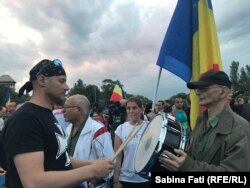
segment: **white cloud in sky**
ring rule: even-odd
[[[62,1],[58,0],[51,1],[47,0],[39,1],[33,0],[0,1],[0,62],[0,75],[9,74],[17,83],[17,89],[29,79],[28,74],[33,65],[45,58],[53,59],[57,58],[61,59],[66,70],[70,87],[74,85],[78,79],[82,79],[84,83],[97,85],[105,79],[119,80],[124,86],[125,91],[131,94],[140,94],[152,99],[155,90],[159,69],[156,62],[163,39],[176,4],[177,0],[161,1],[142,0],[136,1],[129,0],[85,1],[77,0],[73,1],[67,0]],[[224,0],[212,1],[220,45],[222,58],[225,71],[229,74],[229,66],[233,60],[239,61],[242,67],[248,64],[250,57],[250,51],[248,43],[250,39],[250,6],[247,0],[228,1]],[[183,80],[163,69],[157,97],[159,99],[165,99],[177,93],[182,92],[189,93]]]

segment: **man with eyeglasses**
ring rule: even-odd
[[[160,162],[168,169],[174,171],[213,171],[211,172],[220,171],[250,171],[250,134],[249,123],[244,119],[231,110],[230,106],[228,104],[227,100],[231,87],[231,82],[225,72],[221,71],[217,71],[213,72],[208,72],[200,77],[199,81],[196,81],[187,83],[187,87],[190,89],[195,89],[200,105],[205,106],[207,109],[197,118],[196,125],[191,135],[191,139],[190,146],[188,147],[186,152],[175,148],[175,154],[168,151],[164,151],[161,157],[159,157]]]
[[[72,123],[67,127],[66,132],[68,140],[68,152],[70,156],[81,159],[88,160],[95,160],[99,158],[106,157],[111,159],[114,156],[114,152],[111,139],[111,136],[104,124],[98,122],[94,120],[89,116],[91,108],[90,102],[86,96],[78,94],[70,96],[64,103],[63,112],[65,121]],[[109,181],[112,175],[112,173],[106,178],[102,179],[97,183],[95,187],[101,187],[105,184],[108,188]],[[83,182],[83,186],[84,184],[87,188],[87,182]]]
[[[33,187],[76,187],[80,182],[92,179],[105,177],[113,170],[113,164],[111,160],[104,158],[93,161],[85,161],[69,157],[67,151],[67,138],[62,128],[56,120],[52,112],[53,106],[57,103],[64,101],[66,91],[70,89],[66,83],[66,74],[60,60],[52,60],[44,59],[32,68],[29,74],[30,78],[19,91],[19,96],[23,95],[26,90],[26,94],[32,90],[34,90],[31,99],[20,107],[7,121],[3,133],[5,156],[7,160],[7,169],[6,182],[8,188]]]

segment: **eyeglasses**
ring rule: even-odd
[[[60,67],[62,67],[62,62],[58,59],[56,59],[52,61],[53,65],[55,68]],[[48,68],[50,67],[48,66],[44,67],[46,68],[41,68],[38,72],[35,77],[37,77],[44,71]]]
[[[74,107],[74,105],[70,106],[69,105],[65,105],[64,104],[63,109],[74,108],[78,108],[80,107],[75,105]]]

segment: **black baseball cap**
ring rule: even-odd
[[[211,85],[215,84],[225,86],[231,89],[231,81],[230,81],[228,76],[225,72],[221,71],[211,71],[202,75],[198,81],[191,82],[187,83],[187,87],[190,89],[199,89],[210,86]]]

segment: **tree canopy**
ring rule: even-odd
[[[97,103],[103,106],[109,103],[109,100],[112,93],[115,85],[119,84],[123,86],[118,80],[115,81],[111,79],[105,79],[102,81],[100,86],[94,85],[87,85],[80,77],[69,91],[67,95],[70,96],[76,94],[82,94],[86,96],[90,101],[92,105]],[[239,67],[240,63],[236,61],[232,61],[230,68],[230,74],[229,76],[232,83],[232,90],[237,91],[241,90],[244,91],[244,97],[245,101],[249,100],[250,94],[250,68],[249,64],[244,67]],[[11,101],[15,101],[17,103],[21,103],[30,99],[30,96],[27,94],[19,98],[17,93],[12,89],[10,91]],[[4,106],[6,101],[4,100],[6,93],[6,86],[0,84],[0,105]],[[127,98],[132,96],[136,96],[140,97],[144,104],[146,104],[152,101],[146,97],[141,95],[126,93],[128,92],[124,91]],[[188,95],[184,93],[178,93],[175,95],[170,97],[169,100],[173,100],[177,96],[181,96],[184,100]]]

